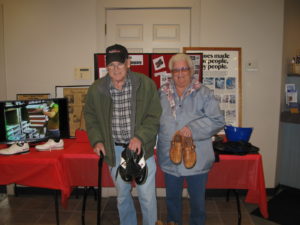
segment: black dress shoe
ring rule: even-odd
[[[131,174],[129,174],[128,168],[128,164],[130,159],[130,155],[131,153],[127,151],[131,151],[129,150],[127,150],[127,146],[122,152],[121,155],[121,159],[120,164],[117,171],[116,175],[116,177],[119,172],[121,177],[125,182],[130,182],[134,179],[133,178]]]
[[[144,154],[143,149],[139,155],[136,152],[132,151],[126,147],[121,154],[121,161],[116,175],[116,177],[119,172],[121,177],[125,182],[130,182],[134,179],[137,185],[143,184],[146,180],[148,171],[145,159],[144,158]]]
[[[145,152],[141,151],[140,155],[135,154],[136,156],[135,162],[137,166],[138,169],[137,169],[134,177],[135,179],[136,184],[140,185],[144,183],[145,183],[146,179],[147,179],[148,171],[147,165],[144,157],[144,153]]]

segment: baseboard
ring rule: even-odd
[[[16,186],[15,190],[15,194],[16,196],[24,194],[25,195],[53,195],[56,191],[52,189],[40,188],[32,187],[20,186]],[[206,192],[206,196],[209,197],[225,197],[227,194],[228,189],[207,189]],[[107,188],[103,187],[105,188],[102,188],[102,197],[116,196],[116,191],[114,187]],[[274,188],[266,188],[267,197],[268,196],[272,196],[278,192],[278,190],[283,189],[281,188],[286,188],[288,187],[283,185],[279,185]],[[84,187],[76,187],[78,188],[74,188],[71,195],[73,196],[77,196],[77,197],[84,194]],[[165,188],[157,188],[157,196],[160,197],[165,197]],[[243,189],[237,189],[236,191],[238,192],[240,196],[246,196],[247,192],[247,190]],[[6,186],[0,186],[0,193],[6,193]],[[186,188],[183,193],[183,197],[187,197],[188,195]],[[133,192],[132,191],[133,196],[137,196],[137,193],[134,187]],[[89,191],[88,195],[93,195],[96,193],[93,191]]]

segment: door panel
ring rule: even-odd
[[[106,46],[112,45],[118,43],[126,46],[131,53],[156,53],[181,52],[183,47],[190,46],[190,9],[184,8],[182,9],[107,9],[106,12],[107,30],[106,41]]]

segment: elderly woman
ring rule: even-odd
[[[208,173],[214,161],[214,155],[211,137],[223,128],[224,124],[224,117],[219,108],[219,102],[215,99],[212,91],[203,85],[193,77],[194,69],[193,63],[190,57],[185,54],[176,54],[169,60],[169,68],[172,74],[172,79],[167,83],[161,87],[159,91],[161,104],[163,109],[162,115],[160,119],[160,125],[157,148],[160,167],[164,173],[165,177],[166,190],[167,218],[168,224],[182,224],[182,196],[184,179],[188,186],[189,199],[191,212],[188,225],[201,225],[205,224],[205,188],[207,181]]]

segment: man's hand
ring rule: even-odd
[[[106,153],[103,143],[97,143],[94,147],[94,149],[93,149],[95,153],[99,156],[100,156],[100,152],[102,152],[102,153],[105,157]]]
[[[128,147],[130,150],[134,151],[139,155],[141,151],[142,143],[138,138],[134,137],[130,140]]]

